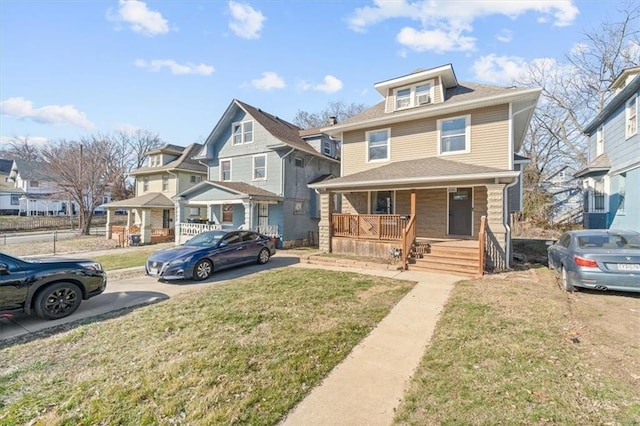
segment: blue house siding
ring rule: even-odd
[[[611,180],[616,182],[616,187],[612,189],[612,195],[610,196],[611,204],[610,212],[616,212],[612,215],[611,228],[620,229],[628,229],[640,232],[640,167],[625,172],[626,177],[618,176]],[[619,209],[621,195],[620,193],[621,181],[624,181],[624,210]]]

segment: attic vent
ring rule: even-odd
[[[430,94],[421,94],[417,96],[417,101],[418,105],[423,105],[431,103],[431,99],[429,95]]]

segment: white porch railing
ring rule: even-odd
[[[182,236],[194,236],[206,231],[217,230],[222,229],[222,225],[218,224],[209,224],[187,223],[179,223],[179,230],[178,234]]]
[[[267,236],[274,237],[280,236],[278,228],[278,225],[265,225],[261,226],[257,226],[253,228],[253,230],[259,233]]]

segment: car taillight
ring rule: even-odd
[[[583,267],[592,267],[597,268],[598,266],[597,262],[593,260],[584,258],[575,255],[574,259],[577,265]]]

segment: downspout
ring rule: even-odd
[[[520,171],[519,177],[513,182],[505,186],[503,194],[503,223],[505,227],[506,231],[506,249],[505,251],[506,255],[507,269],[510,269],[511,259],[511,229],[509,224],[508,201],[508,190],[512,187],[516,185],[522,177],[522,171]]]

